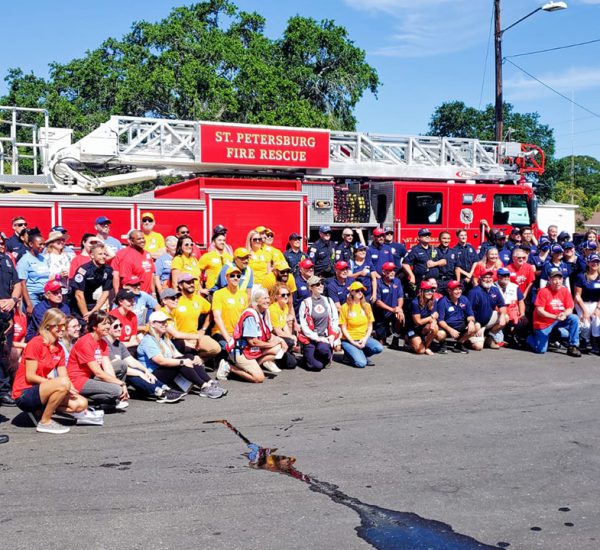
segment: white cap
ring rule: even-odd
[[[162,311],[155,311],[150,315],[149,320],[150,323],[155,322],[162,322],[167,321],[172,319]]]

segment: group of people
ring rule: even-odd
[[[275,232],[261,225],[249,231],[244,245],[233,249],[227,241],[227,228],[215,226],[208,249],[202,253],[185,224],[166,237],[155,231],[155,216],[147,211],[141,216],[142,228],[129,231],[126,246],[110,234],[111,220],[104,215],[95,220],[94,230],[84,234],[76,255],[66,229],[56,225],[46,237],[20,217],[12,219],[13,236],[0,235],[0,332],[1,338],[0,403],[17,406],[30,415],[40,433],[66,433],[69,427],[53,419],[64,414],[81,424],[102,424],[105,410],[125,410],[131,393],[163,403],[176,403],[192,393],[217,400],[228,393],[221,383],[231,377],[257,384],[299,365],[310,371],[322,371],[339,351],[344,363],[360,369],[370,365],[385,346],[408,349],[417,354],[464,353],[509,345],[544,353],[550,345],[565,345],[568,356],[579,357],[582,351],[600,354],[600,258],[597,253],[597,234],[590,230],[576,247],[569,235],[553,226],[537,240],[530,227],[513,228],[508,235],[485,226],[486,240],[477,248],[469,243],[466,230],[438,234],[439,245],[433,247],[431,230],[422,228],[412,249],[395,241],[391,228],[374,228],[369,244],[351,228],[343,228],[340,243],[333,243],[331,226],[320,226],[318,239],[305,251],[301,235],[292,232],[283,251],[273,246]]]

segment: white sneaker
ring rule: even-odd
[[[36,429],[37,432],[44,433],[59,435],[60,434],[65,434],[69,432],[70,428],[59,423],[53,420],[46,424],[38,422]]]
[[[230,372],[230,366],[228,362],[226,360],[222,359],[219,364],[216,375],[216,378],[223,381],[227,379]]]
[[[120,402],[119,400],[115,406],[115,409],[120,410],[124,410],[129,407],[129,402],[125,400],[121,400]]]
[[[271,361],[267,361],[262,364],[263,369],[264,369],[273,374],[277,374],[283,371],[273,362]]]
[[[103,411],[94,411],[86,410],[79,413],[72,413],[71,416],[76,419],[77,425],[91,425],[102,426],[104,422],[104,416]],[[102,415],[98,415],[97,412],[102,412]]]

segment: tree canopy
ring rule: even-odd
[[[365,52],[355,45],[344,28],[329,20],[319,21],[299,16],[291,17],[280,39],[271,39],[264,35],[265,20],[260,14],[241,11],[229,0],[208,0],[172,10],[166,18],[158,22],[139,21],[133,24],[130,32],[121,38],[108,38],[97,48],[65,64],[51,62],[48,80],[13,67],[7,73],[8,93],[0,99],[0,103],[28,107],[44,107],[50,111],[51,125],[75,129],[75,138],[88,133],[113,114],[299,126],[351,130],[355,128],[354,108],[366,91],[376,94],[380,83],[376,70],[365,62]]]

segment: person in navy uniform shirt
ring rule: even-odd
[[[350,270],[349,277],[355,281],[359,281],[365,288],[365,299],[371,303],[375,303],[376,293],[373,292],[373,286],[377,284],[378,274],[374,269],[370,260],[367,256],[367,247],[364,243],[356,242],[354,248],[354,258],[350,263]]]
[[[28,251],[27,247],[25,243],[26,239],[25,237],[28,225],[26,219],[20,216],[12,218],[13,235],[6,240],[6,252],[12,254],[12,255],[16,262]]]
[[[423,228],[418,231],[419,244],[412,247],[405,259],[405,264],[410,267],[414,279],[414,283],[419,285],[422,280],[431,277],[438,279],[439,275],[439,267],[446,265],[446,260],[438,257],[437,250],[430,245],[431,235],[430,229]]]
[[[406,256],[407,252],[406,246],[402,243],[396,242],[394,240],[394,230],[390,227],[384,228],[385,236],[385,244],[389,246],[392,252],[393,260],[398,270],[401,268],[403,260]]]
[[[333,273],[332,267],[335,256],[335,248],[334,244],[331,240],[331,227],[327,225],[322,225],[319,229],[319,239],[313,243],[308,252],[308,257],[314,264],[314,271],[317,276],[322,277],[330,277]]]
[[[306,256],[302,249],[302,238],[299,234],[294,232],[289,237],[285,252],[283,254],[294,275],[298,274],[298,264],[307,257]]]
[[[87,320],[89,316],[92,312],[101,310],[108,299],[110,291],[112,287],[113,273],[113,269],[106,264],[106,246],[102,243],[97,243],[92,245],[90,252],[90,262],[84,264],[77,269],[73,278],[70,282],[70,287],[73,293],[72,298],[72,310],[83,319]],[[96,298],[94,297],[96,292],[100,288],[100,295]]]
[[[402,285],[396,277],[396,265],[392,262],[387,262],[382,267],[382,277],[378,280],[377,285],[376,298],[374,310],[374,331],[377,338],[384,344],[389,334],[393,334],[392,348],[399,348],[400,327],[404,325],[405,319],[403,310],[404,296]]]
[[[479,284],[469,292],[468,297],[472,307],[476,323],[480,325],[480,331],[475,337],[471,337],[470,341],[472,349],[479,351],[483,349],[484,343],[492,349],[499,349],[500,347],[497,342],[502,342],[503,338],[502,330],[506,325],[508,320],[504,298],[499,288],[494,285],[494,271],[489,270],[481,274]],[[484,342],[485,331],[488,331],[488,336]]]
[[[452,351],[456,353],[470,353],[465,345],[469,338],[475,336],[480,329],[480,325],[476,323],[473,310],[470,302],[466,297],[462,295],[463,289],[462,283],[456,280],[448,282],[448,296],[444,297],[439,300],[437,308],[438,314],[438,324],[440,328],[446,332],[447,336],[455,340],[455,345]]]
[[[479,259],[479,256],[472,245],[467,242],[468,236],[467,230],[460,229],[456,231],[458,242],[453,249],[455,253],[455,274],[456,280],[462,281],[467,285],[471,285],[473,273],[476,264]],[[496,237],[494,237],[495,242]]]
[[[340,260],[334,264],[335,275],[334,277],[325,281],[325,296],[331,298],[335,304],[339,313],[343,304],[346,303],[349,291],[348,288],[352,280],[348,278],[349,266],[347,262]]]
[[[63,302],[63,288],[60,282],[56,279],[52,279],[47,282],[44,287],[44,296],[40,302],[33,309],[32,314],[27,324],[27,330],[25,338],[25,342],[29,342],[34,337],[38,335],[38,330],[45,314],[48,310],[53,308],[58,309],[67,316],[71,315],[71,311],[68,305]]]
[[[512,250],[507,244],[506,236],[503,231],[498,231],[496,235],[496,240],[498,251],[498,255],[504,266],[507,266],[512,260]]]
[[[353,240],[354,236],[352,228],[344,228],[342,232],[342,242],[335,247],[335,262],[342,261],[349,263],[353,258]]]
[[[452,237],[448,231],[442,231],[439,235],[439,239],[440,245],[436,248],[437,252],[437,257],[441,260],[445,260],[445,264],[441,264],[439,267],[439,276],[437,277],[438,285],[438,291],[444,295],[446,291],[448,282],[455,279],[456,257],[456,253],[449,246]]]
[[[375,270],[381,275],[383,265],[389,262],[393,262],[393,255],[391,247],[385,243],[385,233],[383,229],[378,227],[374,229],[372,233],[373,237],[372,243],[368,248],[367,257],[371,262]]]

